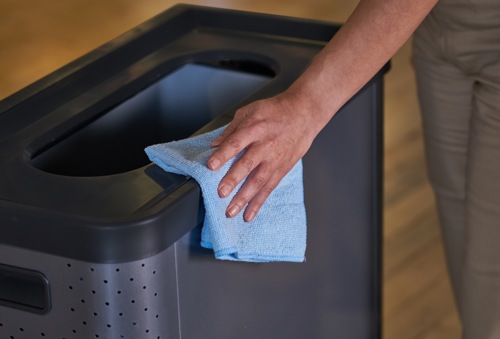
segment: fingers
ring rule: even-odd
[[[243,217],[246,222],[251,222],[256,216],[262,206],[266,200],[279,183],[279,179],[277,182],[272,181],[253,198],[250,202],[245,210]]]
[[[245,183],[239,190],[228,205],[226,212],[226,216],[231,218],[236,216],[245,208],[244,220],[249,221],[253,220],[269,195],[277,186],[281,180],[292,167],[291,161],[283,159],[283,152],[280,152],[270,146],[264,147],[255,142],[229,170],[221,181],[218,187],[218,193],[221,198],[229,196],[239,183],[246,179]],[[230,144],[232,136],[226,139],[225,144]],[[240,146],[233,148],[236,153]],[[284,164],[287,167],[276,167]],[[227,153],[230,157],[232,153]]]
[[[208,158],[207,165],[210,169],[215,171],[219,169],[229,160],[238,154],[250,144],[253,140],[251,133],[245,133],[241,127],[241,123],[245,116],[245,113],[237,112],[236,116],[230,124],[226,128],[219,137],[218,137],[212,142],[211,147],[220,147]]]
[[[241,158],[236,162],[224,177],[219,184],[218,189],[218,193],[221,198],[224,198],[228,196],[240,182],[244,180],[255,168],[257,163],[260,163],[253,157],[255,156],[251,153],[255,153],[253,149],[250,149],[247,153],[243,154]]]
[[[245,221],[249,222],[253,220],[266,200],[279,183],[286,173],[282,171],[270,172],[272,166],[261,165],[248,177],[245,183],[230,202],[226,211],[226,216],[231,218],[237,216],[245,207],[245,211],[243,217]]]
[[[226,216],[231,218],[237,216],[252,200],[252,203],[245,209],[244,220],[249,221],[253,220],[267,197],[277,184],[264,188],[272,174],[272,170],[270,166],[264,162],[264,158],[270,154],[269,148],[265,149],[259,146],[259,141],[261,137],[249,119],[235,128],[231,128],[229,132],[221,135],[220,140],[215,140],[214,144],[220,146],[208,160],[208,165],[210,169],[215,170],[219,169],[224,163],[238,154],[244,149],[246,149],[238,161],[236,161],[218,185],[218,193],[221,198],[229,196],[233,191],[242,181],[246,179],[245,183],[240,189],[227,207]]]

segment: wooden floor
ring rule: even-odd
[[[413,74],[410,64],[411,47],[408,43],[392,60],[392,69],[386,78],[385,112],[385,188],[384,263],[384,313],[383,326],[385,339],[416,339],[459,338],[460,329],[447,278],[440,235],[431,191],[425,173],[420,123]],[[0,99],[5,97],[173,5],[173,1],[161,0],[1,0],[0,5]],[[340,22],[344,22],[358,1],[353,0],[298,0],[280,1],[258,0],[201,0],[183,2],[189,3],[280,14]]]

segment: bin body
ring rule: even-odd
[[[0,103],[0,221],[0,338],[155,338],[212,339],[257,338],[288,339],[319,338],[378,338],[380,334],[380,273],[382,126],[382,71],[348,102],[320,134],[304,159],[304,184],[308,226],[308,244],[305,263],[246,263],[219,261],[199,244],[203,210],[199,187],[192,179],[164,172],[148,161],[142,150],[146,145],[183,138],[228,124],[237,107],[281,92],[293,82],[338,29],[334,24],[293,18],[185,5],[178,5],[1,102]]]

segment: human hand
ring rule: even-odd
[[[437,0],[405,1],[398,0],[370,1],[361,1],[351,16],[304,72],[287,90],[278,96],[255,102],[238,110],[233,120],[220,137],[213,142],[212,147],[219,147],[208,160],[207,165],[211,170],[217,170],[230,159],[245,149],[247,150],[222,179],[218,187],[219,196],[226,198],[243,179],[248,178],[229,204],[226,213],[227,217],[235,217],[245,206],[244,219],[251,222],[264,202],[281,180],[307,151],[316,135],[346,102],[366,84],[407,40],[437,2]]]
[[[245,149],[246,150],[221,181],[218,187],[218,193],[221,198],[227,197],[242,180],[248,178],[229,204],[226,213],[226,217],[234,217],[245,208],[244,221],[252,221],[265,201],[281,180],[306,153],[319,130],[314,127],[312,116],[303,105],[295,105],[296,101],[291,95],[282,94],[275,97],[254,102],[238,110],[233,120],[219,137],[210,145],[218,148],[208,160],[207,164],[210,169],[215,171],[222,167],[225,163]]]

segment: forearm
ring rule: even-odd
[[[290,88],[286,93],[295,101],[300,101],[299,107],[308,106],[308,111],[315,116],[317,133],[344,104],[370,79],[377,73],[380,69],[407,40],[436,3],[438,0],[362,0],[351,16],[304,73]]]

